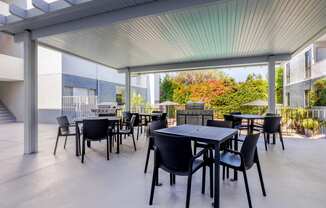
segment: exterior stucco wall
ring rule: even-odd
[[[22,81],[17,81],[13,82],[0,82],[0,99],[12,114],[15,116],[17,121],[22,122],[24,119],[24,82]]]

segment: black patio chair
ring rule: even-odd
[[[206,160],[198,159],[205,154],[209,150],[206,148],[202,150],[197,154],[193,156],[191,146],[191,141],[185,137],[175,136],[163,134],[154,133],[155,146],[154,149],[154,168],[150,196],[149,205],[153,205],[154,190],[156,185],[157,179],[159,172],[159,168],[169,173],[173,176],[177,175],[180,176],[188,176],[187,189],[186,208],[189,208],[190,200],[192,179],[192,175],[201,168],[205,168],[206,164]],[[210,185],[212,186],[213,174],[210,177]],[[213,164],[209,167],[213,170]],[[205,182],[205,175],[203,175],[204,180]],[[211,193],[211,197],[214,195]]]
[[[115,133],[118,134],[117,142],[120,142],[121,145],[122,141],[122,135],[126,136],[130,136],[131,134],[132,138],[135,152],[137,150],[134,136],[134,130],[136,119],[137,118],[135,114],[133,114],[129,123],[129,126],[125,129],[121,129]]]
[[[147,132],[147,137],[149,141],[148,142],[148,146],[147,150],[146,159],[144,173],[147,173],[147,169],[150,155],[150,153],[153,149],[154,151],[154,138],[153,133],[155,130],[162,129],[167,127],[166,122],[167,121],[162,120],[158,120],[156,121],[152,121],[149,125]]]
[[[74,136],[76,140],[76,130],[75,125],[71,124],[70,123],[67,117],[68,116],[59,116],[61,117],[57,117],[58,129],[58,131],[55,145],[54,152],[53,154],[56,155],[57,148],[58,142],[60,137],[65,137],[64,145],[64,149],[66,148],[67,138],[71,136]],[[75,128],[74,129],[73,131],[71,127]]]
[[[232,122],[232,128],[239,129],[240,131],[242,130],[246,130],[248,124],[243,124],[242,120],[241,118],[237,118],[233,116],[236,115],[241,115],[241,112],[231,112],[230,114],[224,115],[224,121],[228,121]]]
[[[82,147],[82,155],[81,162],[84,163],[85,149],[85,145],[86,141],[90,143],[90,142],[95,141],[107,140],[107,148],[106,146],[107,154],[107,160],[109,160],[109,143],[111,144],[113,142],[109,142],[108,128],[109,126],[109,121],[105,119],[100,119],[102,120],[84,120],[83,123],[83,128]]]
[[[251,200],[247,175],[246,171],[252,168],[255,163],[257,166],[258,173],[262,190],[263,196],[266,196],[265,186],[264,185],[263,178],[260,165],[257,149],[256,146],[260,135],[259,133],[257,134],[247,135],[242,145],[240,152],[235,151],[233,150],[225,149],[221,155],[220,158],[220,162],[221,166],[226,167],[233,169],[237,171],[241,171],[243,174],[245,185],[247,196],[249,207],[250,208],[252,208],[252,204]]]
[[[277,143],[276,142],[276,134],[280,135],[279,136],[280,141],[282,145],[282,149],[284,150],[284,144],[282,132],[281,127],[281,121],[282,117],[277,115],[273,115],[275,116],[267,116],[264,118],[264,122],[262,127],[263,128],[259,130],[263,133],[264,137],[265,149],[267,152],[267,144],[270,143],[270,135],[274,136],[273,137],[273,144]]]
[[[122,113],[122,121],[121,125],[125,127],[128,126],[129,126],[129,125],[132,115],[130,112],[126,111]]]
[[[131,117],[135,115],[135,119],[134,121],[133,128],[137,128],[137,141],[139,138],[139,131],[143,129],[139,129],[142,127],[142,122],[140,118],[139,113],[131,113]],[[130,125],[129,126],[130,128]]]

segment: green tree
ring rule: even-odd
[[[283,102],[283,78],[284,68],[282,67],[278,67],[276,70],[276,102],[280,104],[284,103]]]
[[[313,88],[310,93],[310,105],[313,106],[326,106],[326,80],[325,78],[323,79],[318,80],[314,83]]]
[[[131,98],[131,105],[134,106],[140,106],[145,104],[145,100],[144,99],[140,94],[134,93],[133,94]]]
[[[160,102],[168,101],[168,100],[172,101],[173,99],[173,95],[174,91],[177,87],[177,85],[174,79],[168,75],[166,75],[160,82]]]

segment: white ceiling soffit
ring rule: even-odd
[[[326,29],[326,0],[320,0],[214,0],[181,0],[149,1],[144,4],[148,5],[165,2],[170,3],[169,11],[154,13],[153,11],[159,11],[156,7],[152,12],[147,8],[143,15],[139,9],[145,1],[128,0],[121,1],[113,0],[104,1],[94,0],[90,2],[73,7],[71,18],[75,18],[75,16],[88,14],[95,11],[87,7],[80,9],[84,5],[99,2],[112,3],[113,12],[106,12],[107,14],[117,12],[120,16],[111,16],[110,25],[104,26],[103,22],[89,25],[90,29],[77,30],[67,27],[62,30],[76,30],[40,39],[41,43],[118,69],[131,68],[140,71],[142,67],[159,69],[165,66],[172,67],[181,63],[189,63],[211,62],[235,58],[254,57],[262,57],[261,60],[265,60],[264,56],[286,54],[293,54],[320,35]],[[40,26],[40,22],[49,25],[56,21],[63,21],[55,15],[48,14],[45,19],[31,19],[25,24],[28,20],[12,25],[5,26],[0,28],[13,32],[21,30],[23,25],[37,31],[42,31],[46,25]],[[196,2],[196,7],[187,7],[177,10],[171,7],[171,2],[177,2],[176,5],[185,4],[189,2]],[[122,13],[126,11],[137,11],[134,18],[123,21],[121,17],[131,15]],[[205,3],[214,2],[209,4],[197,5],[201,2]],[[62,25],[68,25],[72,22],[68,22]],[[90,19],[95,18],[94,14]],[[96,11],[100,11],[97,6]],[[40,21],[38,25],[36,20]]]
[[[220,59],[239,57],[248,57],[277,54],[291,54],[307,43],[326,27],[326,0],[311,0],[307,1],[297,0],[229,0],[207,5],[138,18],[109,26],[71,32],[41,39],[41,42],[56,48],[71,52],[83,57],[87,57],[100,63],[117,68],[136,67],[139,71],[143,65],[156,67],[165,64],[188,62],[188,63],[205,60]]]

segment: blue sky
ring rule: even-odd
[[[253,73],[257,75],[262,75],[263,78],[267,79],[267,66],[252,66],[248,67],[242,67],[234,68],[222,69],[218,69],[216,70],[221,71],[233,78],[238,82],[242,82],[245,81],[248,75]]]

